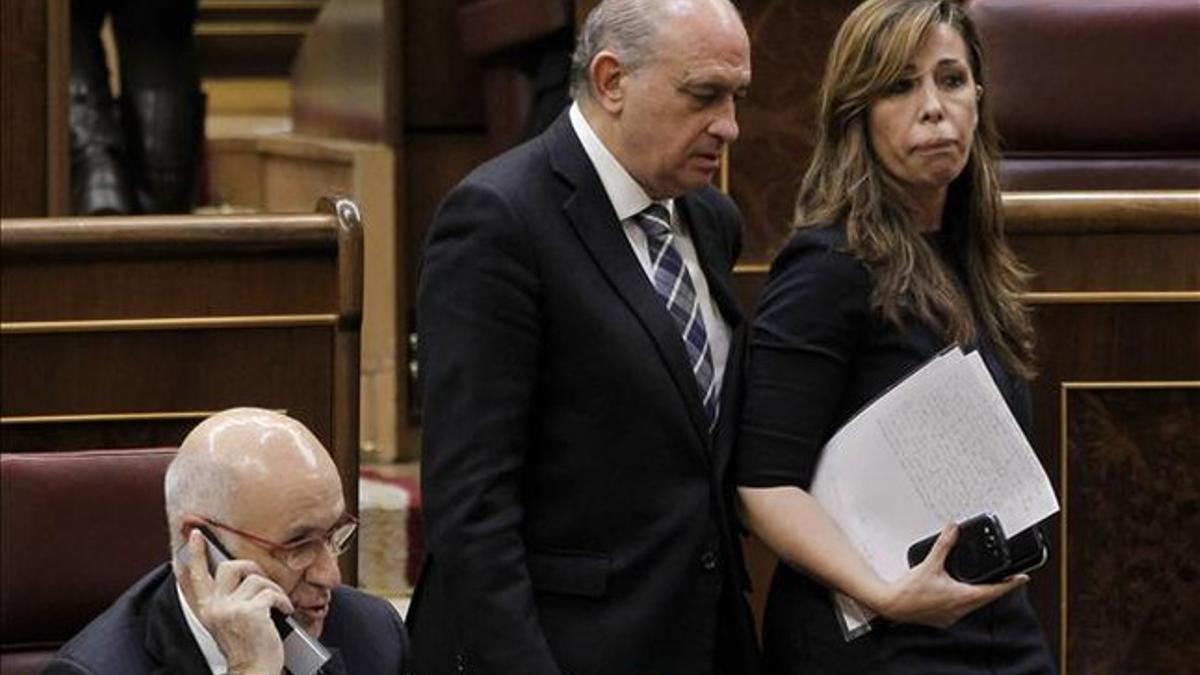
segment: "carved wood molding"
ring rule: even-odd
[[[1159,191],[1082,191],[1060,192],[1007,192],[1003,197],[1006,230],[1011,233],[1035,234],[1134,233],[1200,233],[1200,189]]]

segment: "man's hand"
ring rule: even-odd
[[[233,560],[221,563],[217,568],[215,578],[208,571],[204,539],[198,530],[192,530],[188,542],[190,561],[182,570],[176,562],[176,576],[187,595],[195,599],[195,614],[212,635],[228,663],[229,673],[239,675],[279,675],[283,668],[283,649],[280,637],[270,617],[270,609],[274,607],[290,615],[294,607],[281,588],[267,577],[255,562],[244,560]]]
[[[889,586],[886,599],[875,608],[881,615],[896,621],[922,624],[942,628],[947,628],[969,613],[995,600],[1028,582],[1028,576],[1019,574],[998,583],[975,585],[962,583],[949,576],[944,567],[945,560],[957,538],[957,526],[950,524],[944,528],[925,560]]]

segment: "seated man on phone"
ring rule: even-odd
[[[305,633],[320,640],[333,656],[320,673],[407,673],[408,643],[401,617],[389,603],[341,584],[337,556],[347,549],[356,521],[346,512],[339,473],[324,447],[303,424],[284,415],[262,409],[240,408],[223,411],[203,421],[185,439],[165,476],[165,500],[174,561],[154,569],[61,649],[44,673],[225,673],[277,675],[284,669],[284,643],[269,614],[272,608],[290,616]],[[221,562],[211,574],[206,558],[206,544],[201,527],[236,560]]]

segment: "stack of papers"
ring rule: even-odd
[[[857,413],[824,447],[810,491],[882,579],[891,583],[908,571],[907,550],[916,541],[940,530],[949,521],[959,522],[983,512],[995,512],[1009,537],[1038,523],[1060,510],[1050,481],[978,353],[966,354],[954,347],[937,356]],[[847,640],[868,632],[873,614],[847,597],[835,593],[835,606]]]

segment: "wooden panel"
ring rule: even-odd
[[[848,0],[803,4],[789,0],[747,0],[739,4],[752,44],[753,81],[748,98],[737,107],[741,138],[731,148],[729,190],[747,220],[741,261],[767,264],[785,241],[802,175],[811,155],[815,133],[816,99],[828,50],[839,26],[858,1]]]
[[[477,66],[465,57],[461,47],[456,22],[457,2],[424,3],[420,2],[405,2],[403,10],[403,126],[410,131],[414,129],[483,130],[485,124],[481,77]]]
[[[16,423],[33,446],[18,447],[10,432],[13,417],[154,412],[162,413],[213,410],[245,405],[287,410],[289,414],[304,422],[326,445],[332,443],[334,317],[326,326],[182,330],[6,334],[0,363],[5,374],[0,381],[0,394],[6,419],[4,451],[75,449],[100,446],[67,423],[56,425],[62,434],[54,440],[77,440],[69,446],[51,445],[32,432],[48,426]],[[110,447],[133,447],[148,439],[150,446],[177,445],[183,436],[140,437]],[[117,426],[128,427],[128,422],[113,421]]]
[[[1146,234],[1194,232],[1200,213],[1200,190],[1102,191],[1049,191],[1031,192],[1009,191],[1004,193],[1003,201],[1007,232],[1019,234],[1047,234],[1142,233]]]
[[[251,3],[240,0],[200,0],[194,30],[201,72],[204,77],[223,77],[270,76],[286,78],[296,54],[309,27],[316,18],[326,0],[257,0]]]
[[[174,215],[123,217],[40,219],[5,219],[0,234],[0,252],[6,260],[37,259],[55,260],[120,255],[136,257],[150,254],[173,256],[217,252],[238,254],[256,251],[288,251],[333,250],[339,243],[341,231],[334,226],[328,216],[301,215],[284,217],[244,214],[236,216],[208,216]]]
[[[1186,291],[1200,288],[1200,239],[1193,234],[1180,233],[1134,234],[1047,235],[1013,236],[1013,247],[1026,264],[1038,271],[1033,287],[1039,291],[1069,291],[1077,289],[1142,292],[1153,291]],[[1078,257],[1078,264],[1064,265],[1062,260]]]
[[[1063,445],[1061,401],[1063,382],[1154,382],[1200,380],[1200,300],[1185,303],[1148,301],[1119,303],[1091,302],[1035,305],[1040,374],[1032,384],[1034,423],[1031,441],[1055,486],[1062,486]],[[1053,518],[1047,532],[1053,543],[1047,572],[1035,573],[1031,589],[1043,627],[1052,641],[1062,636],[1060,605],[1064,598],[1060,577],[1054,573],[1062,565],[1061,518]],[[1075,604],[1075,612],[1092,612],[1088,605]],[[1064,672],[1085,673],[1093,672],[1072,667]],[[1060,638],[1058,647],[1060,663],[1064,657]],[[1123,498],[1119,492],[1108,495],[1116,501]],[[1189,433],[1200,437],[1200,429],[1193,427]],[[1121,636],[1113,635],[1109,639],[1119,640]],[[1079,590],[1077,582],[1070,587]],[[1060,500],[1065,497],[1060,488]]]
[[[340,471],[349,510],[356,510],[359,424],[359,328],[362,317],[362,226],[357,206],[347,201],[321,201],[322,215],[274,216],[186,216],[0,221],[3,265],[0,269],[0,374],[0,444],[8,450],[175,444],[196,421],[196,414],[241,404],[287,410],[308,425],[329,449]],[[352,555],[342,567],[352,582],[356,563]]]
[[[314,195],[333,191],[348,195],[359,203],[371,226],[364,231],[364,312],[369,318],[362,330],[360,447],[365,461],[384,462],[411,455],[402,412],[408,408],[407,393],[397,375],[397,314],[406,315],[406,276],[398,272],[395,260],[405,260],[406,240],[398,230],[397,206],[403,201],[396,191],[396,153],[386,145],[290,134],[209,140],[213,192],[233,201],[241,208],[266,209],[276,213],[306,210]]]
[[[262,169],[264,206],[267,210],[279,212],[295,211],[301,208],[301,204],[311,200],[311,196],[325,190],[349,195],[353,187],[350,166],[343,162],[271,154],[264,156]]]
[[[289,117],[292,106],[292,87],[288,80],[278,77],[248,77],[244,78],[203,78],[200,85],[206,100],[206,132],[209,140],[228,135],[227,129],[232,126],[267,127],[265,133],[274,133],[293,127]],[[221,204],[220,200],[215,197],[208,204]],[[209,164],[208,173],[213,170]],[[206,156],[206,162],[211,160]]]
[[[1039,292],[1195,292],[1200,290],[1200,242],[1200,191],[1082,191],[1074,192],[1010,192],[1002,195],[1010,244],[1035,274],[1033,290]],[[744,257],[735,270],[734,285],[743,306],[751,311],[756,306],[768,273],[770,260],[756,261]],[[786,231],[772,248],[778,249],[787,239]]]
[[[398,389],[408,393],[402,397],[408,408],[399,412],[405,423],[401,427],[400,460],[415,460],[419,451],[419,421],[420,399],[414,377],[416,360],[413,317],[414,297],[425,235],[437,205],[457,182],[489,155],[483,81],[477,62],[465,56],[457,22],[458,2],[427,3],[409,2],[403,4],[402,16],[402,152],[398,153],[396,193],[403,196],[403,207],[398,208],[400,228],[396,238],[397,286],[396,334],[399,339]]]
[[[1014,249],[1037,274],[1033,284],[1036,291],[1159,292],[1200,290],[1200,191],[1143,191],[1135,192],[1079,192],[1007,193],[1004,198],[1006,225]]]
[[[473,57],[494,55],[544,38],[568,26],[573,18],[568,6],[560,0],[469,0],[459,3],[458,20],[459,33],[464,50]]]
[[[405,252],[396,259],[406,261],[405,269],[397,276],[397,283],[405,286],[398,288],[398,297],[403,298],[403,311],[397,314],[397,333],[408,345],[399,352],[405,356],[405,363],[397,372],[402,381],[399,385],[406,393],[407,408],[399,413],[408,420],[402,433],[406,436],[409,450],[401,459],[417,459],[421,402],[415,367],[417,357],[415,340],[416,330],[414,312],[417,281],[426,235],[437,208],[443,198],[462,178],[487,157],[489,150],[487,137],[482,134],[446,134],[420,133],[409,135],[406,149],[407,163],[412,168],[407,173],[405,220],[407,224],[404,241]]]
[[[1195,553],[1200,547],[1200,436],[1200,382],[1189,387],[1174,385],[1131,386],[1065,385],[1062,393],[1066,452],[1063,481],[1066,565],[1062,568],[1066,594],[1063,637],[1066,645],[1066,672],[1094,674],[1179,673],[1191,672],[1200,661],[1200,645],[1188,628],[1200,622],[1200,608],[1195,601],[1197,587]]]
[[[0,212],[4,217],[45,215],[46,172],[45,137],[47,127],[46,36],[47,6],[40,0],[20,0],[0,4],[0,61],[4,86],[0,88],[0,114],[3,120],[2,131],[0,178],[4,189],[0,198]]]
[[[487,157],[486,138],[481,134],[441,134],[423,133],[410,136],[406,149],[406,163],[410,168],[406,175],[407,180],[405,218],[408,225],[408,251],[413,252],[405,271],[408,276],[408,287],[415,294],[420,257],[423,251],[425,237],[437,207],[448,192],[473,169]]]
[[[0,118],[3,122],[0,138],[0,217],[32,217],[63,213],[66,207],[68,162],[66,106],[67,50],[67,0],[13,0],[0,3],[0,102]]]
[[[9,286],[1,296],[4,321],[44,321],[67,317],[77,320],[120,317],[217,316],[278,313],[284,307],[290,314],[314,314],[329,310],[336,301],[336,282],[330,256],[317,254],[280,256],[267,263],[268,254],[236,257],[222,256],[147,260],[139,259],[64,260],[53,267],[27,262],[6,262],[5,285]],[[53,294],[59,298],[53,305],[39,300],[38,294]],[[198,279],[205,279],[207,293],[192,293]],[[154,279],[155,289],[146,288],[146,279]]]
[[[296,131],[304,134],[394,144],[399,135],[399,86],[401,29],[399,25],[400,7],[398,3],[381,0],[329,0],[315,24],[311,28],[296,59],[291,78],[293,93],[292,115]]]
[[[262,163],[256,142],[249,138],[214,138],[210,135],[206,146],[207,187],[209,194],[209,203],[218,206],[258,210],[265,201],[263,191]]]

